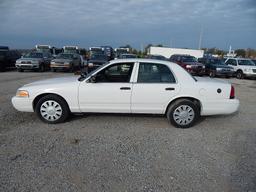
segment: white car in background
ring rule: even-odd
[[[120,59],[109,62],[87,75],[51,79],[40,81],[25,85],[18,89],[17,93],[12,99],[12,104],[17,110],[27,112],[36,112],[41,120],[48,123],[59,123],[65,121],[68,117],[70,113],[92,113],[96,112],[103,113],[125,113],[158,114],[166,115],[171,124],[177,127],[186,128],[193,126],[200,116],[226,114],[230,114],[236,112],[239,106],[239,100],[235,98],[234,87],[229,83],[208,78],[197,77],[193,77],[181,67],[177,64],[166,61],[143,59]]]
[[[241,58],[228,58],[225,62],[226,65],[233,67],[237,78],[240,79],[241,79],[245,77],[256,77],[256,67],[253,61],[249,59]]]

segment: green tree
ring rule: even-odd
[[[236,53],[238,57],[245,57],[246,55],[246,51],[243,49],[238,49],[234,51],[236,52],[234,53]]]

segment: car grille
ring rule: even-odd
[[[31,64],[31,62],[29,61],[22,61],[21,64]]]
[[[253,73],[256,73],[256,69],[252,69]]]
[[[222,71],[227,72],[231,71],[229,70],[231,69],[227,69],[223,68]]]
[[[24,65],[23,64],[22,69],[31,69],[34,68],[30,65]]]

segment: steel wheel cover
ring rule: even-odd
[[[178,106],[174,111],[173,114],[173,118],[176,123],[180,125],[187,125],[193,121],[195,117],[195,113],[193,109],[194,108],[192,108],[188,105],[182,105]]]
[[[60,104],[53,100],[50,100],[43,102],[40,108],[40,113],[42,117],[48,121],[55,121],[57,120],[61,117],[62,113],[62,109],[60,105]]]

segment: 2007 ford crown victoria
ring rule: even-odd
[[[172,125],[177,127],[186,128],[193,126],[200,116],[223,114],[230,114],[236,112],[239,106],[239,100],[235,99],[234,87],[227,82],[214,80],[209,78],[193,77],[180,66],[171,62],[146,59],[122,59],[112,61],[95,70],[86,76],[76,77],[74,76],[70,77],[58,78],[40,81],[25,85],[17,90],[16,96],[12,98],[12,104],[18,111],[31,112],[35,111],[41,120],[48,123],[59,123],[65,121],[68,117],[70,113],[88,113],[92,112],[109,113],[132,113],[155,114],[165,114]]]

